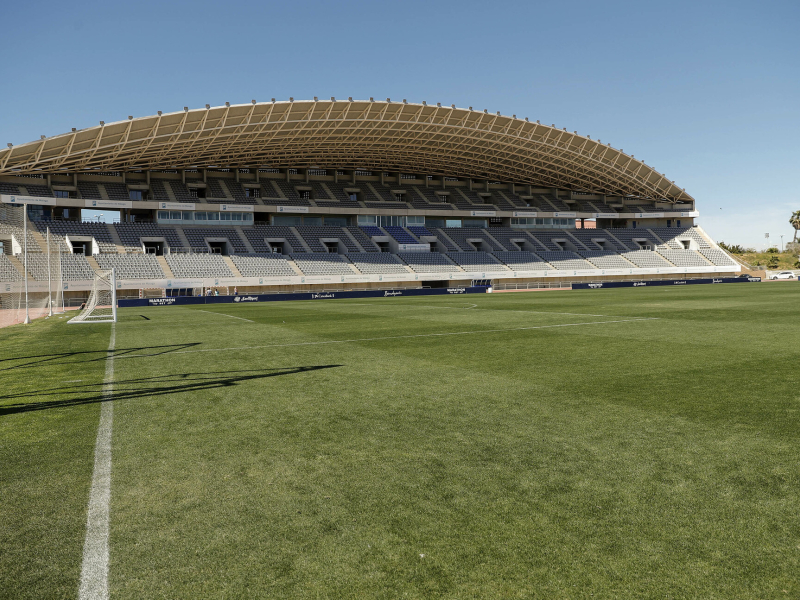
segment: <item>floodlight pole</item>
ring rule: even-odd
[[[30,324],[28,293],[28,267],[27,263],[28,259],[27,238],[27,204],[23,204],[23,233],[24,241],[23,246],[24,250],[23,254],[25,275],[24,279],[25,299],[25,315],[24,324]]]
[[[52,287],[51,264],[52,259],[50,243],[51,238],[49,225],[47,228],[47,253],[48,261],[47,259],[48,273],[48,296],[49,314],[48,316],[52,317],[53,313],[52,304]]]

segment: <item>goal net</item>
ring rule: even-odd
[[[0,203],[0,243],[2,251],[0,258],[0,327],[27,322],[36,318],[63,312],[63,295],[62,256],[67,250],[64,238],[51,234],[49,228],[39,235],[33,223],[28,219],[24,206]]]
[[[78,315],[68,321],[68,323],[117,322],[117,309],[115,271],[112,269],[95,271],[94,282],[88,300],[81,309]]]

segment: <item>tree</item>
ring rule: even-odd
[[[778,268],[779,262],[778,256],[773,254],[769,259],[767,264],[768,268],[772,270]]]
[[[717,243],[722,249],[727,251],[732,254],[743,254],[750,251],[749,249],[744,249],[741,245],[735,244],[737,245],[732,245],[726,244],[723,240]]]
[[[797,241],[798,230],[800,230],[800,210],[798,211],[794,211],[789,221],[793,227],[795,231],[793,239],[793,243]]]

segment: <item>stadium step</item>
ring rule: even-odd
[[[124,246],[116,230],[117,229],[109,224],[108,223],[107,227],[109,231],[111,238],[113,242],[116,246],[118,254],[126,254]]]
[[[347,228],[343,227],[342,229],[347,237],[350,239],[361,252],[365,252],[364,248],[352,234]]]
[[[233,229],[235,230],[248,252],[249,253],[255,253],[255,251],[249,240],[244,233],[240,226],[235,226]]]
[[[227,264],[234,276],[238,277],[242,277],[242,275],[238,268],[229,256],[222,256],[223,261]]]
[[[181,227],[175,227],[175,230],[185,250],[190,250],[191,246],[188,239],[183,231]]]
[[[91,256],[86,256],[85,258],[93,270],[98,271],[102,268],[100,266],[99,264],[95,258]]]
[[[295,227],[289,227],[293,234],[301,244],[305,251],[309,253],[313,251],[311,249],[303,238],[301,234],[299,233]]]
[[[35,279],[28,273],[26,273],[23,263],[17,258],[13,255],[7,255],[9,260],[21,276],[24,275],[29,281]]]
[[[164,256],[155,256],[162,270],[167,278],[173,278],[175,277],[171,269]]]
[[[40,247],[42,252],[46,252],[47,248],[47,243],[45,237],[34,227],[29,227],[28,231]]]
[[[300,276],[305,276],[305,274],[303,273],[292,259],[287,257],[287,262],[290,268],[295,271],[296,274]]]
[[[494,236],[492,236],[489,229],[484,229],[484,233],[489,240],[491,240],[492,243],[496,245],[498,249],[507,251],[508,249],[503,246]]]

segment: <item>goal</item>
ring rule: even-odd
[[[116,290],[115,269],[95,271],[93,285],[88,299],[78,315],[68,321],[68,323],[95,323],[100,322],[104,323],[117,321],[117,309]]]

